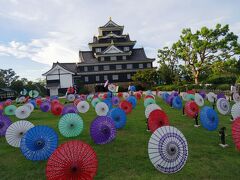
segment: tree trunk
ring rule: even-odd
[[[194,71],[194,80],[195,84],[198,84],[200,82],[198,81],[199,75],[199,71]]]

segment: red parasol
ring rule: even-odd
[[[117,94],[119,98],[123,97],[123,93],[121,92],[120,92]]]
[[[55,104],[51,106],[51,111],[54,115],[58,116],[61,115],[64,107],[62,104],[58,103]]]
[[[48,160],[46,170],[46,175],[48,180],[69,179],[67,180],[80,179],[84,179],[88,180],[93,179],[96,174],[98,165],[97,156],[95,152],[90,145],[78,140],[74,140],[63,144],[58,147],[53,153]]]
[[[140,92],[137,92],[134,94],[137,99],[140,100],[142,95],[141,94]]]
[[[195,118],[196,114],[199,112],[199,108],[195,101],[190,101],[186,102],[184,109],[184,111],[187,115],[188,116],[191,118]]]
[[[165,112],[161,110],[157,109],[155,110],[153,110],[150,114],[148,120],[148,126],[150,130],[152,133],[157,129],[160,127],[164,126],[169,125],[169,121],[167,116]]]
[[[233,121],[232,126],[232,137],[237,149],[240,151],[240,117],[238,117]]]
[[[51,102],[51,106],[55,106],[53,105],[58,104],[60,103],[58,99],[53,99]]]
[[[144,99],[150,98],[154,99],[156,98],[152,95],[147,95],[147,97],[146,95]]]
[[[189,93],[187,94],[195,94],[195,90],[189,90],[185,92]]]
[[[42,99],[41,98],[37,98],[36,101],[36,103],[39,107],[41,105],[42,101]]]
[[[120,108],[125,111],[126,114],[129,114],[132,110],[132,104],[129,102],[125,100],[124,100],[120,102],[119,105]]]

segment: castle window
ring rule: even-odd
[[[132,64],[127,64],[127,69],[132,69]]]
[[[96,50],[97,54],[99,52],[101,52],[101,48],[96,48]]]
[[[100,60],[103,61],[104,61],[104,57],[101,57]]]
[[[126,60],[126,56],[122,56],[122,59],[125,60]]]
[[[108,80],[108,76],[106,75],[104,75],[104,79],[105,81]]]
[[[127,79],[131,79],[131,74],[127,74]]]
[[[147,68],[151,68],[151,63],[147,63]]]
[[[129,51],[129,47],[124,47],[124,51]]]
[[[106,65],[102,67],[104,68],[102,69],[106,70],[109,70],[111,68],[107,65]]]
[[[98,71],[98,69],[99,71],[98,66],[94,66],[94,71]]]
[[[84,71],[88,71],[88,67],[84,67]]]
[[[117,57],[116,56],[112,56],[111,55],[110,60],[117,60]]]
[[[122,65],[116,65],[116,70],[121,70],[122,69]]]
[[[143,68],[143,64],[139,64],[139,68]]]
[[[85,82],[88,82],[89,80],[88,76],[85,76]]]
[[[118,75],[113,75],[112,78],[114,80],[118,80]]]
[[[100,79],[100,77],[98,76],[96,76],[96,81],[99,81]]]

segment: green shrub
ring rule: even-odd
[[[230,90],[230,84],[220,84],[222,85],[217,85],[216,88],[218,90],[223,90],[221,91]]]
[[[235,75],[213,75],[209,77],[206,81],[207,83],[214,84],[233,84],[235,83],[237,78],[236,77]]]

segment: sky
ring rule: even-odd
[[[137,41],[136,47],[144,47],[146,53],[149,58],[156,58],[158,49],[168,46],[177,41],[183,28],[190,28],[194,31],[204,26],[212,28],[218,23],[224,24],[229,24],[231,31],[240,36],[240,15],[239,10],[240,4],[240,0],[203,0],[199,1],[195,0],[117,0],[20,0],[0,0],[0,69],[7,69],[12,68],[19,76],[35,81],[36,79],[43,78],[42,74],[50,69],[53,62],[79,62],[78,53],[79,50],[89,50],[88,43],[91,42],[94,35],[98,35],[98,27],[104,25],[111,17],[113,21],[120,25],[124,25],[124,33],[129,34],[131,39]],[[156,61],[153,66],[157,66]]]

